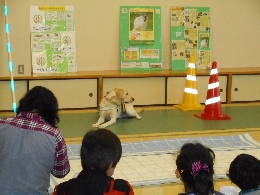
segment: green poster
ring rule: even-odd
[[[161,25],[161,7],[157,6],[120,6],[120,51],[121,69],[122,71],[135,70],[162,70],[162,48]]]
[[[175,6],[171,8],[171,52],[172,70],[185,70],[187,69],[190,56],[194,56],[195,62],[197,69],[205,69],[211,67],[211,47],[210,24],[210,7],[187,7]]]

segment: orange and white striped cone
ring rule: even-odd
[[[221,106],[220,93],[218,75],[217,64],[218,63],[214,61],[212,64],[212,66],[210,74],[208,89],[207,96],[205,104],[204,113],[198,114],[194,114],[195,116],[203,119],[204,120],[228,120],[232,118],[228,116],[227,116],[222,113]]]
[[[196,82],[195,64],[194,61],[195,61],[193,56],[191,56],[189,62],[188,71],[186,79],[185,87],[184,91],[183,100],[181,104],[179,105],[175,105],[175,107],[184,111],[193,110],[202,110],[203,108],[199,102],[198,99],[198,94]]]

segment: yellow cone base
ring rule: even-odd
[[[200,105],[202,104],[189,105],[185,104],[181,104],[179,105],[175,105],[173,106],[179,109],[184,111],[195,110],[204,110],[204,108],[205,106]]]

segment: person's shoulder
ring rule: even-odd
[[[214,195],[226,195],[222,193],[217,191],[214,191]]]
[[[73,178],[69,180],[61,183],[55,186],[54,192],[53,195],[62,194],[66,194],[67,190],[75,191],[83,193],[87,190],[85,190],[86,184],[84,180],[80,180],[76,178]]]
[[[114,183],[111,185],[113,185],[112,189],[114,190],[112,191],[116,191],[128,194],[133,194],[133,190],[132,187],[128,181],[121,179],[115,179],[111,178],[111,183]]]
[[[256,190],[258,191],[249,192],[248,195],[259,195],[260,194],[260,190]]]
[[[216,191],[214,191],[214,195],[225,195],[223,193]],[[193,195],[195,194],[189,193],[180,193],[177,195]]]
[[[128,181],[121,179],[115,179],[114,182],[114,189],[119,190],[119,191],[124,190],[128,188],[129,188],[130,185]]]
[[[0,123],[9,123],[17,119],[17,117],[12,117],[8,118],[0,118]]]

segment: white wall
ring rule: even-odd
[[[9,22],[11,26],[11,44],[13,49],[12,54],[15,70],[13,75],[18,76],[17,66],[20,64],[25,64],[25,76],[31,75],[30,27],[29,19],[30,15],[30,6],[45,5],[57,5],[74,6],[75,12],[75,21],[76,41],[77,63],[78,71],[109,70],[120,70],[119,51],[119,7],[122,5],[136,6],[147,5],[156,5],[162,7],[163,54],[163,69],[171,69],[170,50],[170,6],[191,6],[210,7],[211,11],[212,54],[212,61],[218,61],[218,68],[249,67],[259,67],[260,57],[260,27],[259,23],[260,19],[260,0],[254,0],[174,0],[164,0],[160,1],[156,0],[116,0],[75,0],[44,0],[7,0],[9,8]],[[5,25],[3,10],[4,0],[0,0],[1,9],[0,22],[0,76],[9,76],[9,71],[7,65],[8,58],[6,50],[6,38],[4,25]]]

